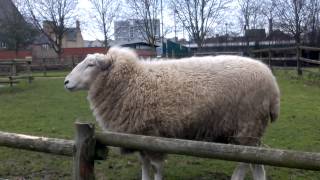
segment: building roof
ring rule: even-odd
[[[76,41],[77,39],[77,34],[79,30],[80,29],[74,28],[67,28],[66,33],[65,31],[66,40],[69,41]]]
[[[41,34],[37,36],[34,41],[33,44],[38,45],[46,44],[50,44],[50,42],[47,36],[43,34]]]
[[[269,34],[267,38],[267,39],[272,40],[280,40],[278,41],[285,40],[291,40],[293,39],[291,35],[290,37],[290,35],[285,33],[278,29],[276,30],[274,30],[270,33]]]
[[[130,42],[118,44],[121,46],[135,45],[139,45],[150,46],[150,44],[142,41],[138,41],[134,42]],[[158,47],[157,44],[156,47]]]
[[[248,38],[249,41],[260,41],[265,40],[266,36],[266,34],[265,29],[249,29],[245,30],[245,37]]]
[[[0,11],[0,25],[2,20],[2,22],[4,21],[5,23],[10,21],[11,20],[15,19],[13,18],[17,18],[22,21],[25,22],[23,17],[14,4],[11,0],[1,0]],[[1,35],[1,32],[0,33],[0,41],[6,41],[6,38],[2,36],[4,36],[5,35]],[[1,31],[1,28],[0,30]]]
[[[87,47],[104,47],[103,41],[101,40],[96,40],[92,41],[88,40],[84,40],[84,46]],[[111,40],[108,40],[108,44],[112,43],[111,42]]]
[[[17,14],[18,15],[22,18],[23,18],[23,17],[18,10],[14,4],[11,0],[1,0],[0,13],[0,20],[6,19],[8,18],[8,14],[6,13],[12,13],[12,12]]]
[[[67,28],[66,33],[65,31],[65,36],[67,41],[76,41],[77,39],[77,34],[79,30],[80,29],[74,28]],[[50,44],[50,42],[47,36],[42,33],[36,37],[33,43],[33,44],[37,45],[46,44]]]

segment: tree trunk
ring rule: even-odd
[[[103,28],[104,38],[104,47],[107,48],[108,46],[108,39],[106,26],[105,17],[104,15],[102,18],[103,22],[102,20],[103,24]]]

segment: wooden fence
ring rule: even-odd
[[[205,142],[165,138],[109,132],[95,132],[93,124],[79,123],[75,124],[76,131],[75,140],[68,140],[33,136],[3,132],[0,132],[0,146],[29,150],[67,156],[74,157],[73,179],[80,180],[90,180],[95,178],[94,171],[94,160],[105,160],[107,156],[107,146],[123,147],[140,150],[145,150],[164,153],[186,155],[198,157],[210,158],[223,160],[270,165],[274,166],[320,171],[320,153],[285,150],[245,146]]]
[[[8,77],[8,80],[1,80],[0,83],[9,83],[11,87],[14,84],[19,82],[18,79],[27,79],[29,83],[31,83],[33,79],[32,73],[31,70],[31,65],[32,59],[30,58],[28,59],[19,59],[5,60],[1,60],[0,63],[0,68],[5,68],[0,70],[0,77],[7,79]],[[19,72],[18,68],[22,68],[25,70],[21,71],[21,69]]]
[[[302,75],[302,72],[303,62],[319,66],[320,69],[320,48],[315,47],[301,46],[296,46],[298,47],[277,48],[270,48],[254,50],[251,52],[251,56],[255,58],[257,58],[265,62],[272,68],[272,62],[274,61],[287,63],[285,62],[291,61],[296,62],[296,67],[298,75]],[[307,51],[310,53],[306,53],[310,55],[311,53],[312,52],[317,54],[317,59],[313,59],[309,58],[303,56],[303,51]]]

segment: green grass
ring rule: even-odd
[[[63,87],[63,78],[36,78],[32,84],[28,84],[24,81],[12,88],[8,87],[0,87],[0,130],[9,132],[22,133],[33,135],[72,139],[74,132],[74,122],[78,117],[83,121],[94,122],[86,98],[86,93],[82,92],[72,93],[66,92]],[[281,90],[281,115],[277,122],[271,125],[267,131],[263,141],[265,145],[273,148],[290,149],[316,152],[320,152],[320,87],[308,78],[299,78],[293,75],[291,71],[279,71],[275,71]],[[18,179],[22,177],[26,179],[71,179],[72,169],[72,158],[0,147],[0,178]],[[165,179],[174,180],[187,179],[185,180],[229,179],[236,163],[223,161],[182,156],[169,155],[165,168]],[[106,161],[96,161],[96,173],[97,179],[140,179],[139,161],[135,155],[121,156],[113,149]],[[267,174],[269,179],[320,180],[320,173],[316,172],[267,166]],[[56,72],[59,76],[63,76],[66,72]]]
[[[56,70],[58,71],[49,70],[51,71],[47,71],[46,74],[42,71],[36,71],[32,73],[34,77],[65,77],[66,74],[68,74],[69,70],[62,71]]]

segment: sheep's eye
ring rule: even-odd
[[[95,65],[93,64],[88,64],[87,67],[93,67]]]

